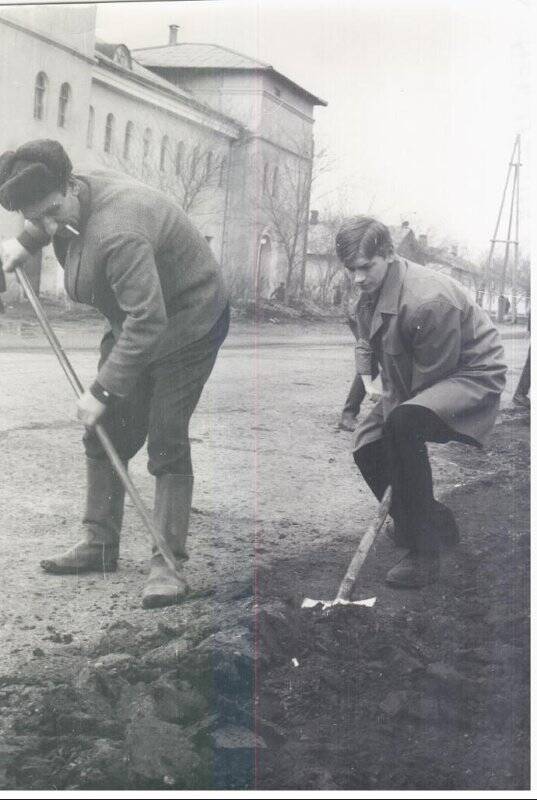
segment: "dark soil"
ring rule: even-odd
[[[125,621],[109,625],[100,640],[82,650],[65,641],[62,652],[45,658],[42,652],[0,687],[3,732],[0,754],[2,788],[19,789],[380,789],[529,789],[529,423],[525,413],[511,410],[496,428],[489,454],[450,444],[450,460],[474,477],[442,499],[453,509],[462,533],[462,544],[443,558],[443,575],[438,585],[419,591],[396,591],[385,586],[382,578],[399,554],[382,534],[370,553],[356,588],[355,597],[378,597],[374,608],[299,609],[303,597],[333,598],[351,555],[337,541],[319,550],[308,545],[306,529],[302,557],[272,563],[268,569],[253,569],[251,586],[211,599],[212,612],[203,611],[209,601],[197,598],[184,606],[197,609],[188,622],[158,625],[150,635]]]

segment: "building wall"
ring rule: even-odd
[[[32,6],[27,8],[0,9],[0,106],[3,110],[4,124],[0,126],[0,152],[16,148],[24,141],[41,138],[56,138],[63,144],[75,163],[82,155],[91,87],[92,60],[87,55],[93,51],[95,8],[89,7],[80,9]],[[34,119],[34,93],[37,74],[42,71],[47,77],[43,120]],[[0,209],[0,237],[5,238],[14,235],[20,230],[21,223],[20,216]],[[58,127],[58,104],[60,88],[65,81],[69,83],[71,90],[65,127]],[[46,253],[46,262],[52,265],[53,275],[43,275],[42,287],[57,293],[58,280],[56,262],[51,260],[50,253]],[[9,297],[20,295],[17,283],[9,278]],[[37,25],[37,32],[24,28],[23,23]]]
[[[312,146],[312,103],[273,74],[262,72],[191,74],[186,84],[192,95],[177,96],[102,57],[92,58],[94,51],[95,8],[43,6],[14,9],[8,18],[0,10],[0,103],[10,110],[11,126],[0,129],[1,151],[33,138],[56,138],[64,145],[78,171],[103,167],[123,170],[166,191],[182,203],[185,183],[175,173],[176,145],[183,142],[183,161],[188,162],[197,151],[202,171],[210,151],[212,165],[209,176],[187,210],[222,263],[232,289],[242,295],[252,295],[261,274],[265,295],[286,277],[287,262],[268,202],[276,182],[282,188],[288,176],[308,163]],[[51,252],[44,251],[41,291],[56,295],[62,292],[63,275]],[[33,119],[35,77],[40,70],[48,74],[48,98],[45,118],[39,121]],[[69,121],[64,130],[57,125],[58,94],[62,82],[69,81],[72,91]],[[14,214],[0,213],[0,236],[14,235],[21,224]],[[114,116],[113,144],[109,153],[104,152],[105,128],[108,113]],[[123,153],[126,124],[129,120],[134,126],[129,159]],[[151,151],[145,162],[142,156],[144,131],[148,128],[152,131]],[[168,137],[168,153],[163,171],[159,168],[162,137]],[[88,143],[88,122],[90,105],[94,109],[93,139]],[[167,74],[184,86],[183,77]],[[297,255],[302,256],[303,240],[299,240]],[[285,208],[283,188],[278,203]]]

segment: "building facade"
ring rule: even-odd
[[[64,145],[78,171],[110,167],[157,186],[175,198],[199,227],[222,265],[235,296],[267,296],[282,279],[291,286],[300,280],[305,255],[313,147],[313,107],[326,104],[268,65],[214,44],[177,43],[177,26],[171,26],[166,46],[130,51],[127,45],[101,42],[95,39],[95,6],[59,6],[0,7],[0,107],[9,110],[9,125],[0,128],[0,147],[3,152],[33,138],[56,138]],[[36,265],[41,293],[57,296],[63,293],[63,276],[52,254],[45,249],[42,265]],[[0,213],[0,237],[12,235],[21,224],[14,214]]]

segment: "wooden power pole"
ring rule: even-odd
[[[491,279],[493,268],[494,253],[497,244],[504,244],[505,246],[502,270],[500,277],[497,308],[497,321],[502,323],[506,309],[505,295],[506,287],[506,278],[512,244],[514,253],[511,276],[511,302],[513,321],[516,322],[517,312],[517,286],[519,259],[519,181],[521,162],[521,154],[520,133],[516,137],[508,168],[507,175],[493,236],[491,240],[490,249],[485,271],[484,284],[489,296],[489,312],[492,304]],[[507,225],[506,238],[500,239],[498,235],[503,214],[508,188],[511,183],[511,192]],[[514,238],[512,238],[513,226],[514,224]]]

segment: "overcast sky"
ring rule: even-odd
[[[341,206],[347,213],[371,212],[394,224],[408,218],[417,232],[428,232],[432,238],[450,237],[475,254],[487,249],[492,234],[515,134],[521,131],[524,166],[521,171],[521,239],[526,246],[529,239],[528,208],[529,84],[530,12],[527,0],[373,0],[199,0],[195,2],[114,3],[98,5],[97,34],[105,40],[125,43],[132,48],[167,44],[168,24],[179,24],[179,41],[215,42],[263,60],[329,103],[315,110],[317,143],[327,148],[335,165],[317,188],[312,207]]]

